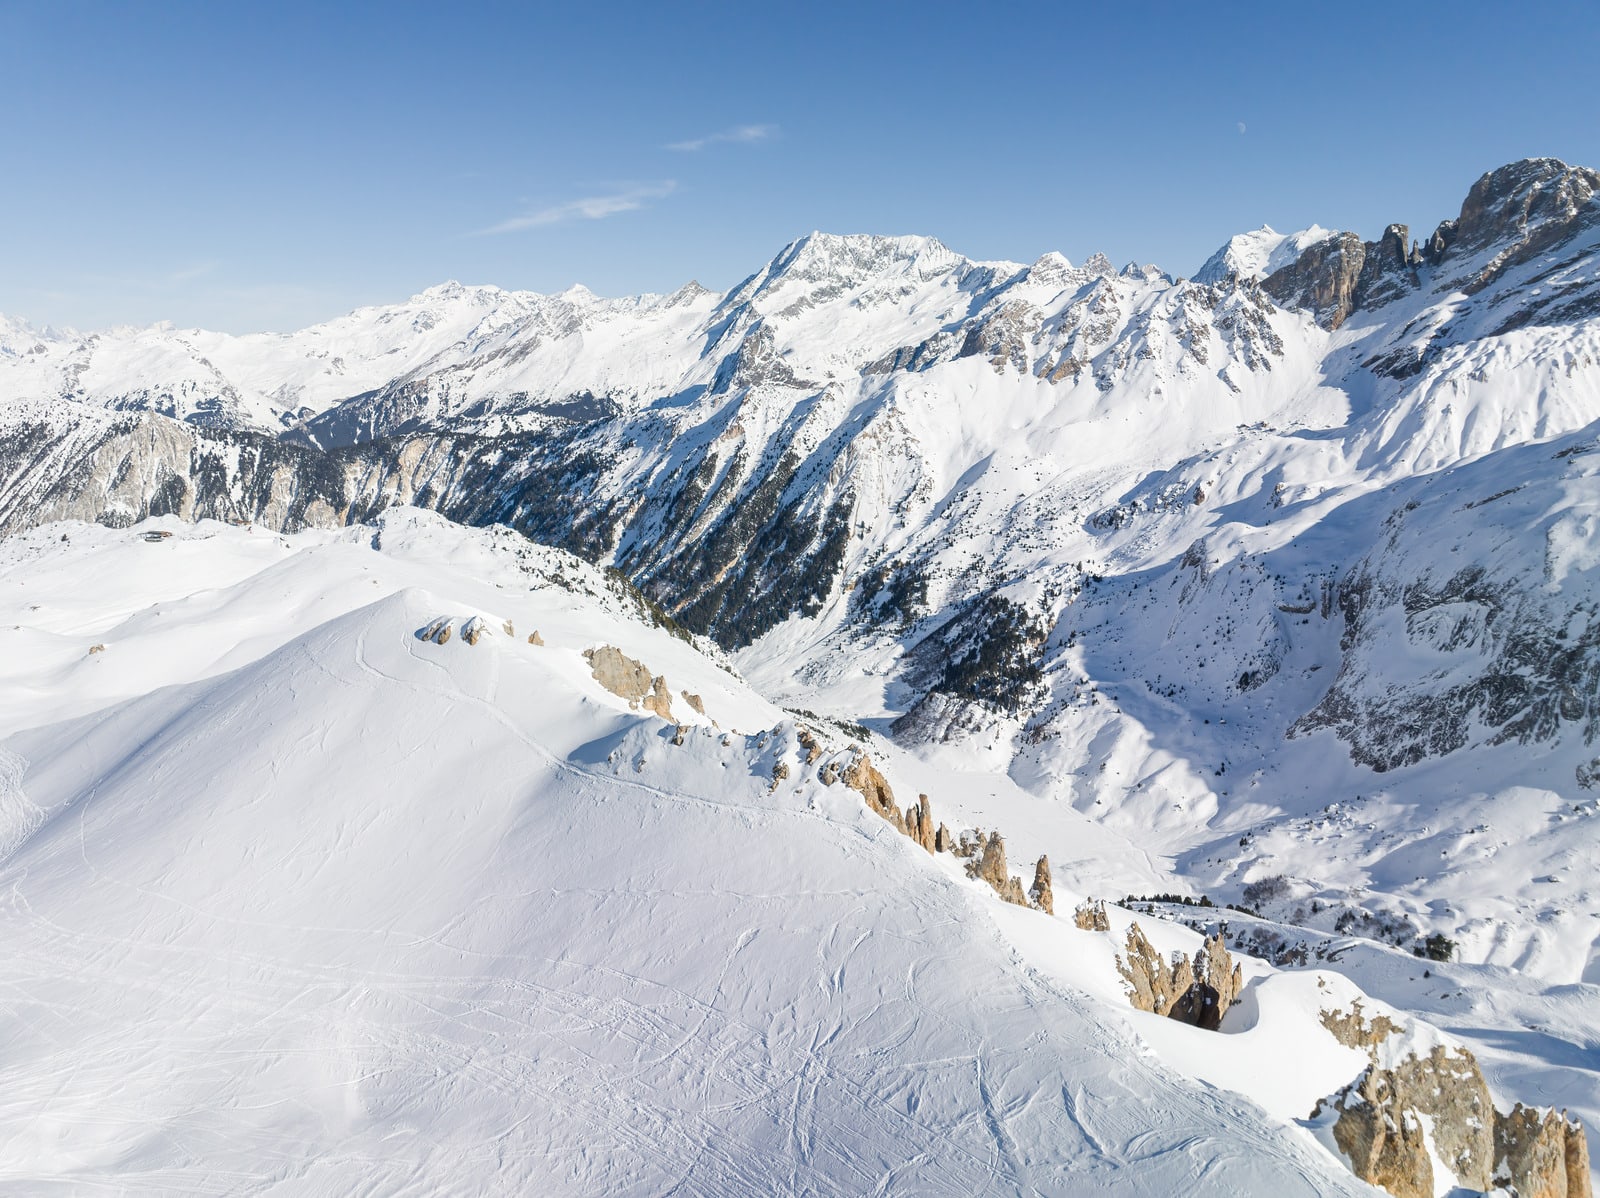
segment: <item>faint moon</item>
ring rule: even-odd
[[[1244,134],[1246,131],[1246,124],[1243,122],[1237,122],[1237,129],[1240,134]]]

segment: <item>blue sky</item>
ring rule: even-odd
[[[238,331],[294,328],[362,304],[395,301],[444,279],[550,291],[580,282],[605,295],[671,289],[692,278],[726,289],[805,231],[930,233],[966,255],[1030,260],[1052,248],[1078,262],[1097,250],[1188,274],[1229,234],[1266,222],[1288,231],[1314,222],[1376,236],[1389,221],[1410,222],[1417,237],[1457,210],[1468,185],[1487,168],[1534,154],[1600,167],[1600,7],[1594,3],[1341,5],[812,3],[808,5],[83,3],[0,0],[0,93],[6,118],[0,205],[0,312],[83,328],[161,320]]]

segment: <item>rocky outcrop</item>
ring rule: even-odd
[[[1322,1024],[1338,1042],[1348,1047],[1371,1050],[1392,1036],[1403,1031],[1403,1027],[1381,1012],[1368,1016],[1361,1001],[1357,999],[1352,1002],[1349,1008],[1324,1009],[1319,1016]]]
[[[1388,1066],[1381,1065],[1375,1050],[1370,1064],[1356,1080],[1316,1107],[1312,1118],[1335,1114],[1332,1130],[1336,1142],[1358,1176],[1397,1195],[1433,1195],[1435,1179],[1431,1158],[1423,1137],[1423,1115],[1432,1140],[1433,1154],[1451,1170],[1460,1185],[1479,1190],[1489,1189],[1495,1151],[1494,1128],[1496,1119],[1487,1085],[1471,1052],[1436,1045],[1425,1055],[1411,1054]]]
[[[1410,247],[1408,225],[1390,224],[1378,242],[1364,244],[1364,258],[1354,297],[1354,306],[1366,309],[1378,307],[1416,288],[1418,284],[1417,269],[1421,254]]]
[[[1104,900],[1086,900],[1074,910],[1074,925],[1081,930],[1104,932],[1110,932],[1109,916]]]
[[[936,834],[931,811],[931,803],[928,794],[919,794],[917,806],[907,808],[904,817],[905,833],[930,853],[936,852],[935,843]]]
[[[432,621],[417,634],[422,641],[444,645],[450,640],[452,633],[452,620],[446,617],[439,617]]]
[[[1207,938],[1193,960],[1193,983],[1173,1004],[1169,1013],[1171,1017],[1207,1030],[1219,1030],[1222,1017],[1237,998],[1243,987],[1241,967],[1232,960],[1221,935],[1217,933]]]
[[[1587,1144],[1582,1124],[1553,1109],[1530,1108],[1518,1103],[1508,1115],[1496,1114],[1494,1125],[1494,1183],[1509,1188],[1520,1198],[1592,1198]]]
[[[463,627],[462,636],[468,645],[476,646],[482,638],[488,635],[488,623],[480,616],[472,616]]]
[[[1218,934],[1207,939],[1192,961],[1175,952],[1170,963],[1159,955],[1136,921],[1130,926],[1125,944],[1125,954],[1117,957],[1117,969],[1127,984],[1130,1003],[1137,1009],[1172,1018],[1209,1030],[1219,1030],[1223,1016],[1242,990],[1242,975]]]
[[[654,675],[640,662],[626,656],[614,646],[607,645],[584,651],[584,656],[591,666],[592,675],[603,687],[627,701],[631,709],[643,708],[667,720],[672,720],[670,692],[663,675]]]
[[[705,716],[705,709],[702,698],[698,695],[684,690],[680,692],[682,697],[691,709],[700,715]]]
[[[892,790],[887,780],[873,764],[870,757],[864,754],[857,757],[845,771],[842,777],[844,784],[860,793],[870,809],[885,818],[899,823],[899,813]]]
[[[824,750],[816,735],[808,728],[802,725],[797,727],[796,735],[799,744],[805,753],[805,764],[810,765],[816,762],[823,754]]]
[[[1041,855],[1036,864],[1034,880],[1027,895],[1033,905],[1048,914],[1053,914],[1053,897],[1051,872],[1047,856]]]
[[[545,643],[541,635],[537,629],[529,634],[527,641],[528,644],[536,646],[543,646]]]
[[[1517,1105],[1509,1116],[1496,1111],[1486,1082],[1473,1055],[1465,1049],[1436,1043],[1425,1052],[1415,1048],[1402,1054],[1393,1045],[1409,1030],[1382,1012],[1369,1016],[1357,1001],[1347,1010],[1324,1010],[1321,1022],[1340,1043],[1366,1051],[1370,1063],[1357,1079],[1317,1105],[1312,1118],[1331,1117],[1334,1140],[1357,1176],[1402,1198],[1418,1195],[1428,1198],[1436,1191],[1435,1159],[1451,1170],[1456,1185],[1482,1191],[1501,1184],[1522,1198],[1537,1194],[1560,1198],[1590,1198],[1587,1146],[1582,1125],[1560,1113]]]
[[[917,805],[899,809],[887,779],[873,764],[869,755],[859,753],[840,773],[832,763],[824,767],[820,776],[825,785],[839,779],[862,795],[868,807],[930,853],[949,852],[968,857],[967,875],[987,883],[1004,901],[1023,906],[1034,906],[1053,914],[1048,859],[1041,857],[1036,867],[1032,902],[1023,889],[1021,879],[1008,873],[1003,837],[996,831],[986,837],[979,830],[976,847],[963,836],[958,846],[946,826],[935,822],[929,795],[919,793]]]
[[[1020,879],[1008,873],[1004,842],[998,831],[990,833],[981,850],[967,866],[969,876],[985,881],[1004,901],[1023,906],[1028,905]]]
[[[1193,982],[1192,965],[1177,953],[1170,965],[1148,940],[1136,921],[1130,926],[1125,943],[1126,955],[1117,957],[1117,970],[1129,987],[1129,1001],[1136,1009],[1164,1016],[1169,1015],[1173,1005]]]
[[[1358,1081],[1318,1107],[1312,1117],[1334,1113],[1332,1132],[1339,1150],[1356,1176],[1398,1198],[1434,1198],[1433,1169],[1421,1118],[1405,1104],[1387,1073],[1376,1068],[1365,1071]]]

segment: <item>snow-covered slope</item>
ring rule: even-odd
[[[1360,1066],[1330,1040],[1306,1048],[1317,1069],[1267,1085],[1284,1036],[1315,1028],[1316,1004],[1262,990],[1280,1031],[1224,1036],[1138,1015],[1158,1052],[1141,1051],[1101,938],[1034,911],[1004,915],[994,894],[892,832],[851,791],[801,767],[795,725],[695,647],[640,619],[630,593],[564,555],[397,509],[373,529],[287,538],[216,525],[144,524],[133,533],[59,524],[5,542],[0,601],[6,648],[0,791],[5,1059],[0,1064],[0,1176],[15,1190],[88,1187],[151,1192],[932,1193],[1356,1193],[1360,1188],[1294,1117]],[[579,652],[613,643],[669,677],[682,732],[601,689]],[[1280,1114],[1186,1079],[1218,1069]],[[459,632],[443,645],[418,636],[442,614]],[[460,633],[473,616],[488,624],[475,645]],[[704,716],[677,701],[682,689],[700,695]]]

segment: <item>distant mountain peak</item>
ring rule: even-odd
[[[1211,285],[1221,284],[1231,278],[1262,279],[1293,262],[1308,248],[1333,236],[1333,232],[1315,224],[1299,232],[1288,234],[1279,233],[1266,223],[1257,229],[1235,235],[1208,259],[1193,277],[1196,282]]]

